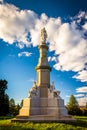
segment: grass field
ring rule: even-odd
[[[11,119],[5,118],[0,118],[0,130],[87,130],[87,117],[79,116],[77,116],[73,117],[77,119],[77,122],[69,123],[35,123],[31,122],[23,123],[11,123]]]

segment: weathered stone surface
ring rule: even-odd
[[[24,116],[37,115],[61,115],[61,116],[65,115],[63,116],[67,115],[67,111],[65,107],[64,106],[64,101],[62,99],[54,98],[28,98],[23,101],[23,106],[20,111],[19,114],[19,116],[23,116],[24,114]]]

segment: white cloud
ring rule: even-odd
[[[56,63],[57,59],[54,55],[53,57],[49,56],[48,59],[49,63],[51,61],[55,61]]]
[[[87,13],[83,12],[81,12],[76,16],[73,18],[72,19],[71,23],[62,23],[61,19],[60,17],[56,18],[49,18],[46,14],[42,13],[41,16],[37,17],[39,16],[34,12],[30,10],[21,10],[13,5],[5,4],[0,4],[0,38],[4,40],[3,41],[7,42],[10,44],[14,44],[12,43],[17,42],[17,46],[21,48],[23,48],[25,45],[28,46],[31,44],[34,46],[35,46],[39,45],[40,41],[40,30],[44,27],[46,28],[48,36],[47,40],[50,44],[49,45],[50,51],[54,50],[56,57],[56,61],[54,57],[54,56],[49,60],[53,61],[54,60],[56,62],[54,66],[55,69],[63,71],[72,71],[77,72],[77,75],[74,76],[74,78],[79,79],[83,82],[86,82],[87,80],[86,75],[87,71],[84,72],[85,67],[86,69],[87,57],[87,41],[85,37],[84,39],[84,29],[79,29],[77,24],[78,22],[79,24],[84,17],[84,24],[85,25],[81,25],[82,27],[86,29],[87,22],[85,20],[87,20]],[[77,23],[76,22],[74,21],[77,21]]]
[[[76,98],[83,97],[85,95],[83,94],[78,94],[74,95]]]
[[[32,78],[31,78],[26,81],[30,82],[32,82],[36,81]]]
[[[86,106],[87,100],[87,96],[84,95],[86,94],[75,94],[77,95],[73,95],[75,96],[77,101],[78,101],[79,106]],[[67,98],[70,98],[70,95],[66,95]]]
[[[66,95],[67,98],[70,98],[70,95]]]
[[[63,24],[60,30],[59,36],[57,42],[55,46],[56,50],[55,48],[57,54],[59,54],[58,60],[60,61],[56,64],[55,65],[54,67],[59,70],[60,70],[60,69],[64,71],[64,70],[68,71],[71,70],[77,72],[83,69],[84,67],[85,69],[85,64],[87,56],[86,57],[87,51],[86,53],[87,45],[87,41],[84,39],[83,39],[81,35],[82,35],[80,31],[76,29],[75,25]]]
[[[84,17],[85,16],[85,12],[81,11],[78,13],[79,14],[75,16],[76,19],[80,19]]]
[[[82,106],[86,106],[87,101],[87,97],[82,97],[84,98],[79,98],[78,101],[79,105]]]
[[[83,26],[83,28],[87,30],[87,24],[86,22]]]
[[[15,42],[21,43],[22,42],[24,44],[30,44],[30,39],[28,38],[28,34],[30,29],[33,28],[34,25],[36,20],[37,20],[37,16],[33,11],[29,10],[19,10],[19,8],[18,8],[13,5],[5,4],[1,4],[0,7],[0,38],[4,40],[3,41],[10,43],[8,44],[13,44]]]
[[[86,82],[87,80],[87,70],[84,70],[79,72],[78,71],[77,75],[73,76],[73,78],[75,78],[81,81],[82,82]]]
[[[77,88],[76,91],[78,93],[84,93],[82,92],[87,93],[87,86],[82,86],[84,87]]]
[[[70,18],[76,23],[80,24],[82,22],[80,21],[87,20],[87,12],[83,11],[79,11],[79,13],[73,17]]]
[[[15,45],[21,49],[24,48],[24,43],[21,42]]]
[[[76,89],[76,92],[79,94],[74,95],[77,99],[78,102],[80,106],[85,106],[87,102],[87,86],[82,86],[84,87],[80,87]]]
[[[28,57],[32,55],[32,53],[24,51],[25,52],[22,52],[18,53],[18,57],[20,57],[24,56]]]
[[[5,0],[0,0],[0,3],[3,3],[4,1]]]

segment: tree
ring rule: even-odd
[[[11,115],[15,115],[15,102],[13,98],[12,97],[9,101],[9,112]]]
[[[86,103],[86,110],[87,108],[87,101]]]
[[[8,82],[5,80],[0,80],[0,116],[4,116],[4,115],[8,114],[9,110],[9,98],[7,94],[5,94],[5,89],[6,91]]]
[[[17,115],[19,112],[20,107],[21,108],[19,104],[15,105],[15,101],[12,97],[9,101],[9,113],[13,116]]]
[[[4,111],[4,115],[8,114],[9,112],[9,97],[6,93],[5,95],[4,99],[5,97],[4,104],[4,109],[3,107]]]
[[[15,115],[18,115],[19,113],[19,111],[21,107],[18,103],[15,107]]]
[[[83,108],[83,115],[86,116],[87,116],[87,101],[86,104],[85,108]]]
[[[81,111],[78,103],[76,99],[72,94],[70,97],[70,99],[68,105],[67,104],[68,113],[72,115],[81,115]]]
[[[3,99],[5,94],[5,90],[7,89],[7,83],[9,83],[5,80],[0,80],[0,98]]]
[[[23,100],[22,98],[20,105],[21,109],[23,105]]]
[[[15,107],[15,101],[12,97],[9,101],[9,107]]]

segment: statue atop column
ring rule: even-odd
[[[44,44],[46,43],[47,33],[44,27],[42,30],[41,28],[41,43]]]
[[[11,120],[15,122],[15,121],[19,122],[23,121],[23,122],[27,121],[40,122],[55,122],[55,121],[59,122],[63,121],[63,122],[71,120],[71,121],[75,121],[69,114],[68,116],[67,110],[64,104],[64,100],[60,98],[60,91],[56,90],[55,88],[54,81],[51,85],[50,82],[50,74],[51,68],[48,62],[47,54],[48,46],[46,44],[47,33],[44,27],[41,31],[41,36],[40,34],[41,41],[40,41],[41,43],[38,48],[39,48],[39,50],[40,54],[38,63],[36,67],[37,77],[37,81],[34,81],[34,83],[30,90],[29,89],[28,98],[23,99],[23,104],[22,108],[21,108],[18,116],[16,116],[16,119]]]

